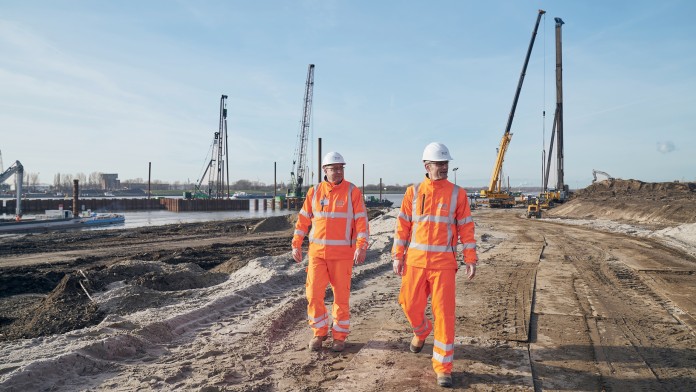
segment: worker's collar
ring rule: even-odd
[[[438,180],[433,180],[430,178],[428,173],[425,174],[426,180],[426,181],[434,187],[443,187],[447,185],[445,184],[451,183],[446,178]]]
[[[329,184],[333,187],[335,187],[341,185],[344,181],[344,179],[341,180],[336,183],[335,183],[328,181],[327,177],[325,175],[324,177],[324,181]]]

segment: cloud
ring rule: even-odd
[[[675,150],[675,148],[674,144],[670,141],[666,141],[664,142],[658,142],[657,145],[657,149],[659,152],[664,154],[669,153]]]

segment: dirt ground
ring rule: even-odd
[[[397,210],[372,213],[370,246],[366,263],[353,269],[351,334],[344,353],[332,353],[329,340],[321,352],[309,352],[304,293],[305,265],[294,264],[288,252],[294,217],[174,225],[145,229],[41,234],[0,241],[0,390],[102,391],[165,390],[223,391],[438,391],[431,366],[432,336],[420,354],[409,353],[410,328],[397,302],[400,279],[392,274],[389,256]],[[525,219],[523,209],[499,210],[484,208],[473,211],[480,260],[476,278],[469,282],[461,272],[458,276],[457,323],[454,370],[455,390],[492,391],[589,390],[696,390],[696,186],[692,184],[651,184],[633,180],[602,181],[576,193],[573,199],[547,212],[543,219]]]

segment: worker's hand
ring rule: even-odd
[[[402,260],[394,259],[393,262],[393,272],[398,275],[402,276],[404,272],[404,261]]]
[[[302,249],[300,248],[293,248],[292,251],[292,256],[294,260],[298,263],[300,263],[302,260]]]
[[[353,260],[355,265],[361,264],[365,261],[366,257],[366,249],[365,249],[358,247],[355,251]]]
[[[466,264],[466,273],[469,280],[471,280],[474,278],[476,271],[476,264]]]

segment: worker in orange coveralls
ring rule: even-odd
[[[455,337],[455,280],[458,267],[456,256],[458,240],[462,242],[467,278],[474,279],[477,260],[474,226],[465,190],[448,181],[448,163],[452,158],[447,147],[440,143],[431,143],[426,146],[422,157],[427,177],[419,184],[408,187],[402,202],[397,221],[392,251],[393,271],[402,277],[399,301],[413,330],[410,350],[416,354],[422,350],[426,338],[433,329],[433,323],[424,315],[430,295],[434,324],[434,338],[432,364],[437,376],[437,385],[444,387],[452,387],[452,373]]]
[[[350,316],[349,301],[352,270],[353,264],[360,264],[364,262],[368,245],[369,231],[367,214],[362,193],[359,188],[344,179],[345,160],[340,153],[330,152],[322,159],[322,166],[325,176],[322,182],[308,190],[302,209],[299,213],[292,242],[292,253],[294,260],[298,263],[302,261],[302,242],[310,226],[307,276],[306,285],[307,308],[309,324],[313,331],[313,337],[308,345],[311,351],[319,351],[328,335],[330,319],[324,301],[327,284],[332,286],[334,300],[332,310],[332,350],[339,352],[344,350],[346,338],[350,331]]]

